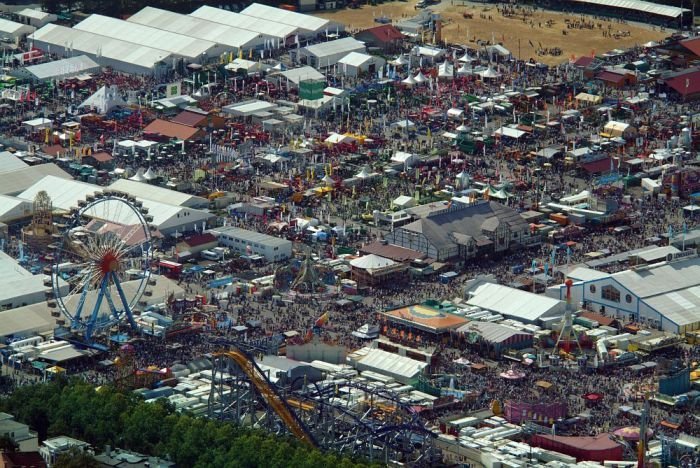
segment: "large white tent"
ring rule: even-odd
[[[100,65],[85,55],[79,55],[65,59],[29,66],[12,72],[14,75],[21,76],[37,81],[42,81],[54,79],[63,79],[77,76],[83,74],[100,72]]]
[[[0,18],[0,38],[4,40],[16,41],[34,32],[36,27]]]
[[[331,67],[348,54],[352,52],[360,52],[364,53],[366,50],[365,44],[351,37],[346,37],[340,39],[314,44],[300,49],[299,53],[300,57],[306,57],[308,64],[317,68]]]
[[[146,7],[128,18],[128,22],[134,23],[213,42],[234,50],[255,48],[264,44],[266,40],[255,32],[229,26],[190,16],[151,7]]]
[[[69,210],[88,195],[104,190],[101,186],[71,180],[66,180],[52,176],[46,176],[18,195],[18,199],[33,200],[40,191],[46,191],[56,209]],[[192,230],[196,227],[201,227],[201,223],[214,217],[213,215],[207,212],[146,199],[138,198],[153,217],[153,224],[164,234]],[[108,201],[102,204],[87,215],[124,225],[132,225],[138,223],[138,218],[133,212],[120,208],[119,202]]]
[[[93,33],[117,39],[124,39],[135,44],[165,50],[179,57],[198,62],[208,58],[217,57],[226,51],[226,47],[213,42],[195,38],[181,34],[146,26],[101,15],[94,14],[74,26],[74,29]]]
[[[49,24],[33,33],[30,37],[36,48],[63,56],[71,55],[75,53],[84,54],[103,66],[108,66],[118,71],[133,74],[153,74],[154,69],[159,62],[167,62],[171,61],[172,54],[164,50],[134,44],[121,39],[117,39],[53,24]]]
[[[336,26],[342,30],[342,26],[337,24],[331,25],[330,21],[326,19],[289,11],[257,3],[254,3],[241,11],[241,14],[258,18],[270,20],[279,23],[290,25],[299,29],[302,34],[309,35],[315,35],[331,28],[335,30]]]
[[[286,39],[298,33],[300,29],[292,25],[285,24],[258,17],[244,15],[221,9],[208,6],[202,6],[190,14],[190,16],[238,28],[252,31],[275,40],[275,47],[283,47]]]

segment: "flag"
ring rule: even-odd
[[[316,321],[315,323],[315,327],[323,327],[329,320],[329,314],[330,313],[326,312],[320,316]]]

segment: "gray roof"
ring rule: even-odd
[[[623,271],[612,275],[612,278],[625,288],[640,298],[647,298],[659,295],[691,288],[700,294],[700,258],[694,257],[688,259],[669,263],[664,263],[654,266]]]
[[[225,235],[244,240],[248,242],[253,242],[267,245],[268,246],[285,246],[291,243],[288,240],[249,230],[245,229],[242,229],[230,226],[223,227],[218,227],[210,230],[211,233],[218,237]]]
[[[46,80],[54,78],[60,78],[79,75],[83,73],[100,72],[100,65],[85,55],[79,55],[64,59],[26,67],[26,71],[34,76],[38,80]]]
[[[482,229],[493,230],[501,223],[507,223],[512,230],[528,230],[528,224],[516,211],[500,203],[484,201],[470,205],[438,212],[408,224],[399,229],[422,233],[437,249],[444,249],[456,245],[454,234],[461,234],[461,238],[468,236],[479,238],[483,236]]]
[[[33,166],[31,166],[4,173],[0,173],[0,194],[9,195],[16,195],[24,191],[28,188],[48,175],[51,175],[68,180],[73,179],[70,175],[53,163],[49,163]]]
[[[684,290],[672,292],[649,298],[644,301],[651,307],[662,313],[664,317],[679,326],[689,325],[700,322],[700,286],[697,286]]]
[[[477,332],[482,338],[484,340],[491,343],[502,343],[514,336],[518,335],[533,336],[529,333],[525,332],[503,325],[495,323],[474,321],[467,324],[457,329],[458,332],[465,333],[469,333],[471,330]]]

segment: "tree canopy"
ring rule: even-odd
[[[265,432],[236,427],[228,423],[200,418],[176,412],[166,400],[146,404],[139,396],[132,393],[123,393],[112,387],[96,387],[81,381],[58,379],[49,383],[22,387],[0,401],[0,410],[15,415],[16,419],[25,423],[37,430],[40,440],[59,435],[66,435],[87,442],[99,450],[107,444],[174,461],[178,466],[231,468],[262,466],[273,468],[293,466],[301,468],[308,467],[331,466],[335,468],[359,468],[367,465],[334,453],[328,453],[306,447],[294,439],[275,436]],[[75,461],[68,459],[63,466],[70,467],[91,466],[89,460],[79,459]]]

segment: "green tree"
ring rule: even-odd
[[[93,456],[77,448],[73,447],[70,450],[58,456],[56,461],[52,466],[55,468],[99,468],[100,465]]]

